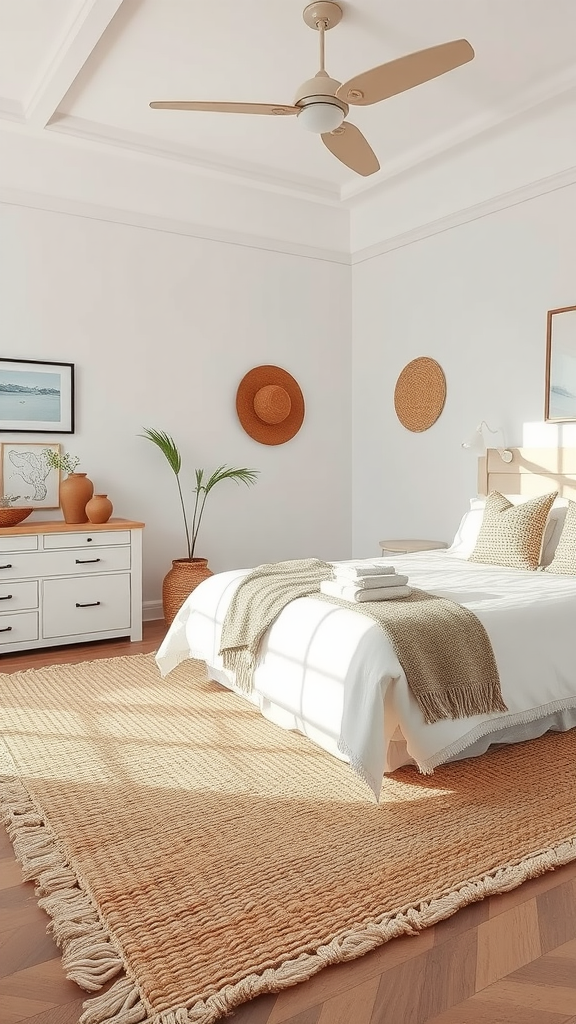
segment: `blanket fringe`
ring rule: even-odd
[[[362,956],[391,939],[404,935],[413,935],[449,917],[463,907],[492,895],[508,891],[527,881],[576,859],[576,835],[553,848],[542,850],[517,863],[501,867],[483,876],[464,882],[457,888],[416,906],[407,906],[393,914],[384,914],[365,925],[341,934],[311,954],[305,953],[274,968],[247,977],[192,1005],[157,1011],[150,1008],[132,979],[124,977],[116,981],[107,992],[86,1001],[79,1024],[213,1024],[239,1005],[264,993],[279,991],[308,979],[326,966]],[[126,967],[113,946],[88,895],[69,880],[74,875],[48,826],[44,824],[21,783],[0,783],[3,817],[15,846],[26,860],[28,876],[37,878],[39,891],[46,892],[39,904],[52,916],[51,930],[63,951],[63,961],[67,976],[89,991],[95,991]],[[55,881],[58,876],[65,880],[60,889]]]
[[[246,649],[240,648],[224,649],[222,655],[223,666],[225,670],[234,673],[236,686],[247,694],[251,694],[253,687],[253,677],[256,664],[256,658]]]
[[[473,716],[481,713],[486,714],[490,713],[507,712],[508,708],[504,702],[498,685],[493,684],[492,680],[487,680],[482,687],[476,686],[446,688],[441,691],[432,691],[425,693],[413,693],[427,724],[431,724],[444,719],[459,719]],[[478,711],[481,705],[482,711]]]

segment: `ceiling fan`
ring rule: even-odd
[[[298,88],[293,105],[233,102],[153,101],[149,106],[156,109],[187,110],[280,116],[297,115],[304,128],[320,135],[324,144],[337,159],[360,175],[367,176],[379,170],[380,164],[368,142],[356,126],[345,120],[351,106],[370,105],[420,85],[470,61],[474,56],[474,50],[467,40],[461,38],[409,54],[373,68],[354,77],[343,84],[329,76],[325,69],[325,33],[339,23],[343,15],[341,7],[332,0],[318,0],[305,7],[302,17],[308,26],[318,31],[320,36],[320,71]]]

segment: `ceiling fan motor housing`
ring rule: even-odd
[[[318,102],[327,103],[337,107],[347,115],[349,110],[348,104],[335,95],[341,83],[333,79],[325,72],[319,72],[317,75],[301,84],[298,89],[294,101],[295,105],[303,107]]]

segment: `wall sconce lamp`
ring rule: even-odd
[[[499,434],[503,445],[496,448],[503,462],[508,463],[512,462],[513,458],[513,453],[504,446],[504,438],[502,430],[498,428],[494,429],[490,428],[486,421],[482,421],[477,427],[472,437],[462,443],[461,447],[468,450],[485,450],[492,445],[489,445],[484,432],[487,431],[491,434]]]

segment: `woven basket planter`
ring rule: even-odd
[[[208,560],[204,558],[194,558],[190,559],[177,559],[172,561],[172,567],[168,572],[163,581],[162,594],[163,608],[166,625],[169,627],[181,606],[192,591],[205,579],[213,575],[212,571],[208,567]]]
[[[0,508],[0,528],[4,528],[16,526],[26,519],[30,515],[33,510],[33,508],[13,507],[11,508]]]

